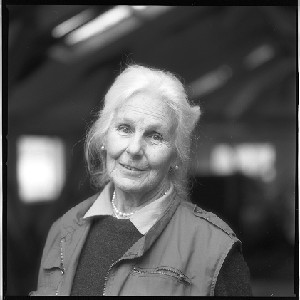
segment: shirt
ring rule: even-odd
[[[173,185],[171,183],[170,189],[162,196],[146,205],[134,213],[129,219],[138,230],[141,234],[145,234],[155,223],[167,207],[169,203],[172,199],[172,195],[174,191]],[[113,210],[111,202],[111,197],[114,187],[112,182],[106,185],[102,192],[95,201],[83,217],[84,219],[96,216],[107,215],[113,216]]]

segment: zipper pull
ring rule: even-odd
[[[65,244],[65,240],[63,237],[61,240],[60,258],[61,260],[60,265],[61,273],[63,276],[65,272],[64,261],[64,254],[65,246],[64,248]]]
[[[63,263],[60,263],[61,274],[64,275],[65,271],[65,269]]]
[[[65,273],[64,261],[65,243],[65,238],[62,238],[60,242],[60,261],[61,259],[60,265],[61,275],[63,276]],[[62,283],[62,279],[63,279],[62,277],[55,293],[56,296],[60,295],[59,294],[59,290]]]

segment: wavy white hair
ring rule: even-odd
[[[177,156],[176,161],[177,168],[171,167],[168,175],[176,190],[181,196],[186,196],[187,190],[187,174],[190,154],[191,134],[200,116],[200,107],[191,105],[189,101],[184,87],[180,80],[172,73],[161,70],[138,65],[130,65],[117,77],[105,96],[103,109],[99,113],[97,119],[88,132],[85,143],[85,153],[88,169],[93,185],[99,188],[106,184],[109,180],[106,168],[106,152],[101,149],[104,142],[106,134],[117,110],[127,99],[137,93],[149,93],[157,95],[173,111],[176,118],[177,125],[175,137],[175,148]]]

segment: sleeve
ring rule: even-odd
[[[241,252],[236,245],[230,251],[227,256],[223,264],[217,279],[214,295],[217,296],[252,296],[252,291],[250,283],[250,272]]]
[[[37,290],[42,284],[44,280],[43,275],[43,271],[42,266],[45,259],[46,258],[49,251],[53,245],[60,231],[59,230],[59,223],[60,219],[57,220],[57,221],[53,223],[48,233],[45,245],[43,250],[40,267],[39,270],[38,279]],[[37,291],[32,291],[32,292],[29,293],[29,296],[33,296],[37,295]]]

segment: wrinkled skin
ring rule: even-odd
[[[164,192],[169,187],[168,172],[175,159],[175,131],[176,127],[175,120],[173,113],[167,105],[162,100],[155,96],[150,94],[140,93],[129,98],[117,111],[106,136],[105,145],[107,153],[106,160],[107,170],[110,178],[114,183],[118,202],[118,206],[122,211],[126,211],[149,202]]]

